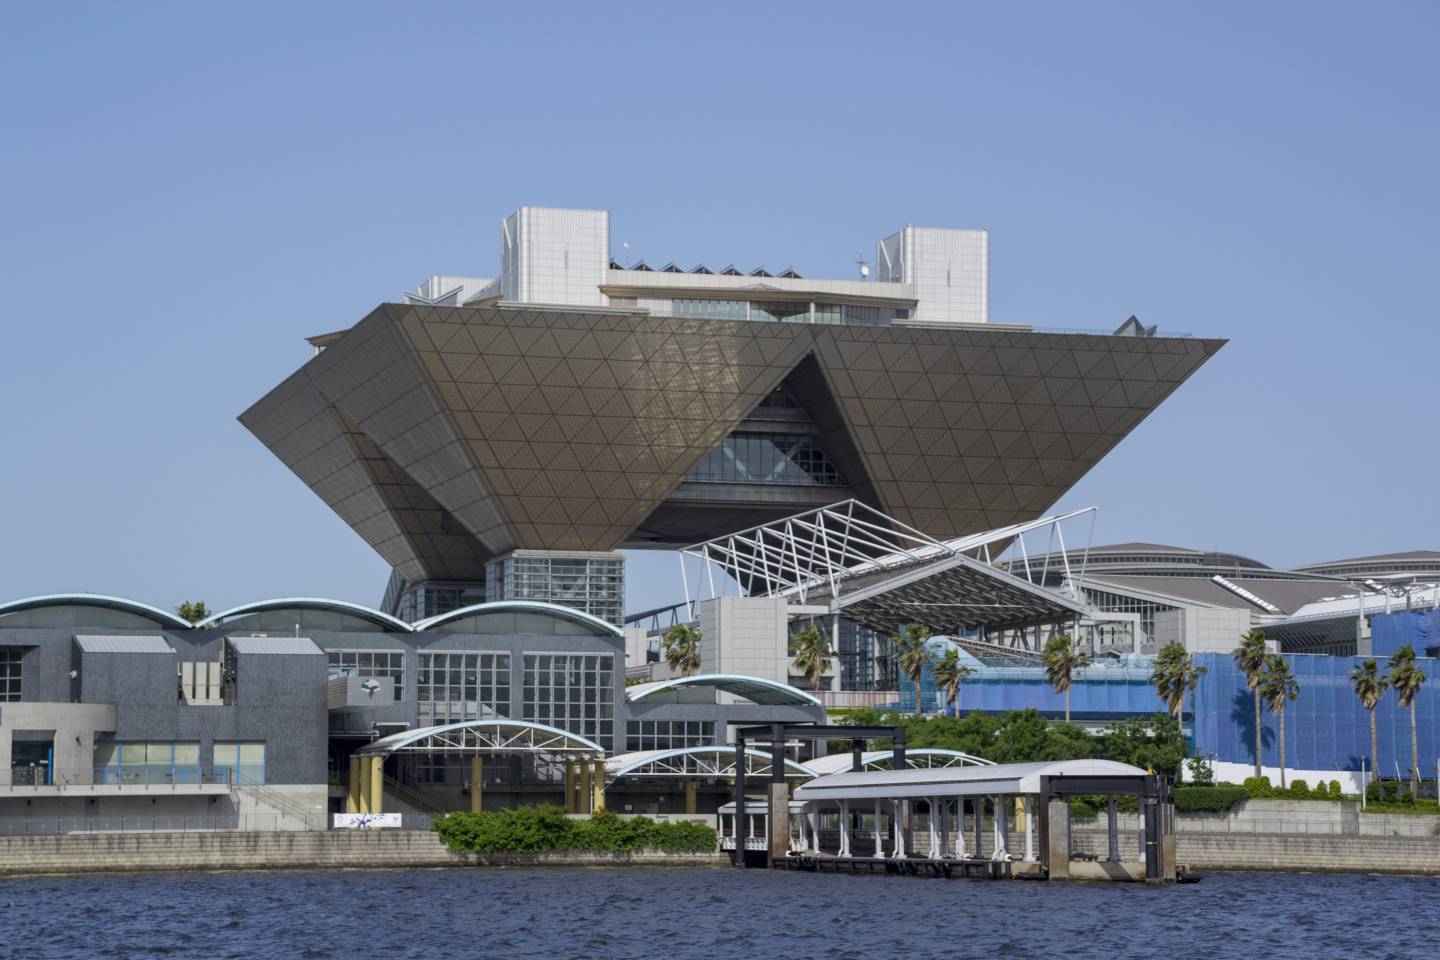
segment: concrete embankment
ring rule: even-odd
[[[473,866],[554,866],[577,867],[626,865],[710,867],[729,864],[719,853],[672,853],[653,851],[630,853],[587,852],[487,854],[450,852],[435,834],[426,831],[376,831],[280,832],[198,832],[83,834],[0,838],[0,875],[189,870],[426,868]]]

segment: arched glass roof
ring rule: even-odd
[[[12,619],[10,623],[0,620],[2,625],[49,626],[90,626],[104,628],[142,628],[157,625],[169,628],[190,629],[191,624],[173,613],[138,601],[104,595],[75,593],[24,598],[0,604],[0,618]],[[63,608],[86,607],[118,614],[125,618],[139,618],[136,622],[114,622],[112,618],[91,623],[80,617],[63,615]],[[37,616],[22,624],[14,623],[17,614],[52,611],[63,616],[53,617]]]
[[[476,604],[416,622],[412,627],[416,632],[445,628],[453,632],[460,632],[461,621],[475,619],[474,632],[515,635],[528,633],[574,635],[576,626],[586,635],[623,638],[623,632],[619,627],[583,611],[568,606],[532,601],[510,600]],[[556,629],[561,624],[568,625],[571,629]]]
[[[907,767],[935,767],[975,765],[987,766],[994,765],[992,761],[963,752],[945,748],[913,748],[906,751]],[[850,770],[854,760],[850,753],[836,753],[814,758],[805,764],[819,776]],[[893,757],[893,750],[876,750],[863,753],[861,759],[862,769],[882,769]]]
[[[238,606],[214,615],[198,624],[198,628],[208,628],[241,617],[280,611],[309,611],[336,614],[341,618],[334,624],[316,624],[312,628],[344,629],[343,618],[358,620],[387,631],[407,633],[413,630],[412,626],[404,621],[377,610],[345,601],[305,597],[291,597],[264,600]]]
[[[735,774],[736,746],[727,744],[632,752],[616,755],[606,760],[606,777],[612,781],[629,776],[680,778],[710,777],[733,778]],[[768,751],[747,747],[745,753],[747,759],[746,776],[768,776],[772,757]],[[787,779],[809,779],[818,775],[807,766],[788,758],[785,762]]]
[[[728,674],[703,674],[692,676],[640,684],[627,688],[627,699],[632,702],[659,698],[662,693],[705,687],[732,694],[762,705],[782,705],[821,706],[821,701],[813,695],[794,686],[766,678]]]
[[[563,753],[604,755],[604,749],[598,744],[578,734],[534,722],[513,720],[472,720],[403,731],[371,742],[356,752],[362,755],[386,755],[398,752],[433,754],[438,753],[456,753],[468,755],[499,753]]]

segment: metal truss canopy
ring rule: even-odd
[[[737,748],[733,745],[718,745],[624,753],[606,760],[606,778],[611,781],[627,777],[639,778],[730,779],[735,778]],[[769,779],[772,773],[772,759],[770,753],[747,747],[745,751],[745,777]],[[815,771],[796,761],[785,759],[785,775],[787,779],[810,779],[817,775]]]
[[[1087,605],[1071,585],[1067,561],[1067,586],[1062,590],[1049,589],[993,565],[999,555],[1016,544],[1029,567],[1024,535],[1047,528],[1065,551],[1061,523],[1093,512],[1093,508],[1048,517],[946,541],[937,540],[858,501],[849,500],[682,549],[680,555],[688,603],[691,594],[686,559],[700,560],[702,578],[696,584],[717,596],[714,573],[716,567],[751,595],[788,597],[802,604],[821,604],[851,620],[883,631],[916,621],[942,633],[983,627],[1010,627],[1070,619],[1085,614]]]
[[[995,765],[992,761],[963,752],[944,748],[918,748],[906,750],[905,763],[907,767],[918,769],[937,767],[966,766],[986,766]],[[851,770],[854,760],[852,752],[824,755],[807,761],[806,766],[820,776]],[[893,751],[888,750],[880,751],[863,752],[861,759],[861,768],[870,770],[889,769],[893,759]]]
[[[540,724],[513,720],[474,720],[403,731],[374,741],[355,751],[361,755],[387,755],[395,753],[457,753],[467,755],[508,754],[570,754],[582,757],[602,758],[605,752],[600,745],[577,734]]]

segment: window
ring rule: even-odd
[[[394,695],[397,702],[404,700],[404,652],[379,650],[327,650],[330,677],[353,676],[364,678],[394,678]]]
[[[629,720],[626,726],[626,751],[674,749],[715,744],[715,725],[713,721]]]
[[[12,647],[0,647],[0,702],[17,702],[21,700],[21,649]]]
[[[613,749],[615,685],[612,654],[546,653],[524,655],[524,720],[553,726],[598,742],[608,753]]]
[[[505,653],[421,652],[419,656],[419,670],[417,680],[417,697],[420,722],[426,724],[455,722],[463,720],[510,716],[510,655]]]
[[[699,482],[747,483],[787,485],[847,486],[846,480],[826,456],[813,437],[808,435],[736,432],[728,436],[700,462],[686,477],[686,481]]]
[[[95,744],[94,753],[95,783],[112,784],[139,784],[156,785],[197,783],[202,781],[199,759],[199,742],[128,742],[102,741]]]
[[[218,779],[224,779],[228,782],[241,785],[263,785],[265,781],[266,751],[264,742],[215,741],[213,745],[213,766]]]

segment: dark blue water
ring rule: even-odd
[[[0,881],[0,958],[170,957],[175,958],[587,958],[762,958],[1081,958],[1232,958],[1279,960],[1356,956],[1370,959],[1435,957],[1440,933],[1440,880],[1332,875],[1213,874],[1197,885],[1159,888],[1131,885],[1072,885],[682,869],[496,870],[447,869],[431,871],[290,872],[47,878]]]

